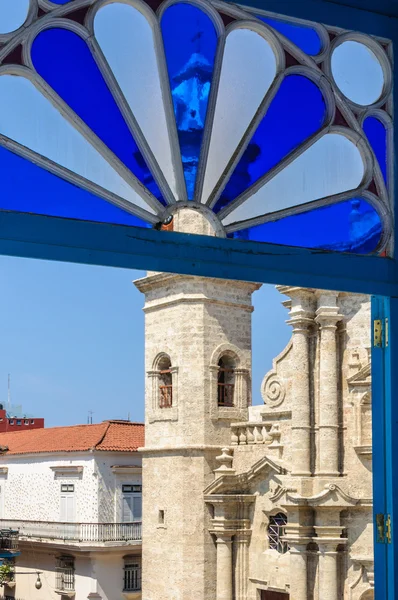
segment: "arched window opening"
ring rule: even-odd
[[[283,541],[282,538],[285,534],[285,527],[287,523],[287,516],[283,513],[278,513],[278,514],[270,516],[269,521],[268,530],[269,548],[275,550],[281,554],[285,554],[289,549],[287,542]]]
[[[232,407],[234,404],[235,371],[235,362],[233,358],[229,356],[222,356],[218,363],[219,368],[218,377],[218,406],[223,407]]]
[[[159,369],[160,373],[159,380],[159,408],[168,408],[172,407],[172,383],[171,362],[169,356],[163,356],[159,362]]]

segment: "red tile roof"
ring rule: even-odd
[[[107,421],[99,424],[49,428],[4,433],[0,433],[0,453],[4,455],[10,455],[40,453],[76,452],[95,450],[102,451],[125,452],[137,451],[138,447],[144,446],[144,424],[119,421]],[[1,453],[2,447],[7,447],[8,451]]]

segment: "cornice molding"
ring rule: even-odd
[[[278,464],[267,457],[263,457],[249,470],[245,472],[233,475],[223,475],[211,483],[204,491],[205,496],[212,496],[220,493],[221,492],[232,492],[244,488],[248,488],[257,475],[266,471],[273,471],[278,474],[284,474],[285,470]]]
[[[287,508],[291,506],[308,506],[312,507],[330,509],[367,506],[372,506],[372,499],[357,499],[344,492],[337,484],[328,484],[322,492],[310,497],[303,497],[299,495],[293,495],[286,491],[286,502],[283,506]]]

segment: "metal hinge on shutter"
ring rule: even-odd
[[[391,523],[391,516],[388,514],[384,514],[380,513],[376,515],[377,540],[377,543],[385,543],[389,544],[392,542]]]
[[[373,322],[373,346],[377,348],[388,347],[389,341],[389,330],[388,332],[389,327],[388,318],[384,319],[375,319]]]

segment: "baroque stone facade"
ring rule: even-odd
[[[370,600],[373,596],[372,499],[370,381],[370,314],[368,297],[280,286],[279,290],[289,299],[284,301],[292,328],[292,338],[262,382],[263,406],[251,407],[250,379],[251,365],[251,296],[259,285],[188,276],[153,274],[135,283],[145,296],[146,342],[146,437],[143,460],[143,600]],[[167,359],[167,386],[158,360],[165,355]]]

